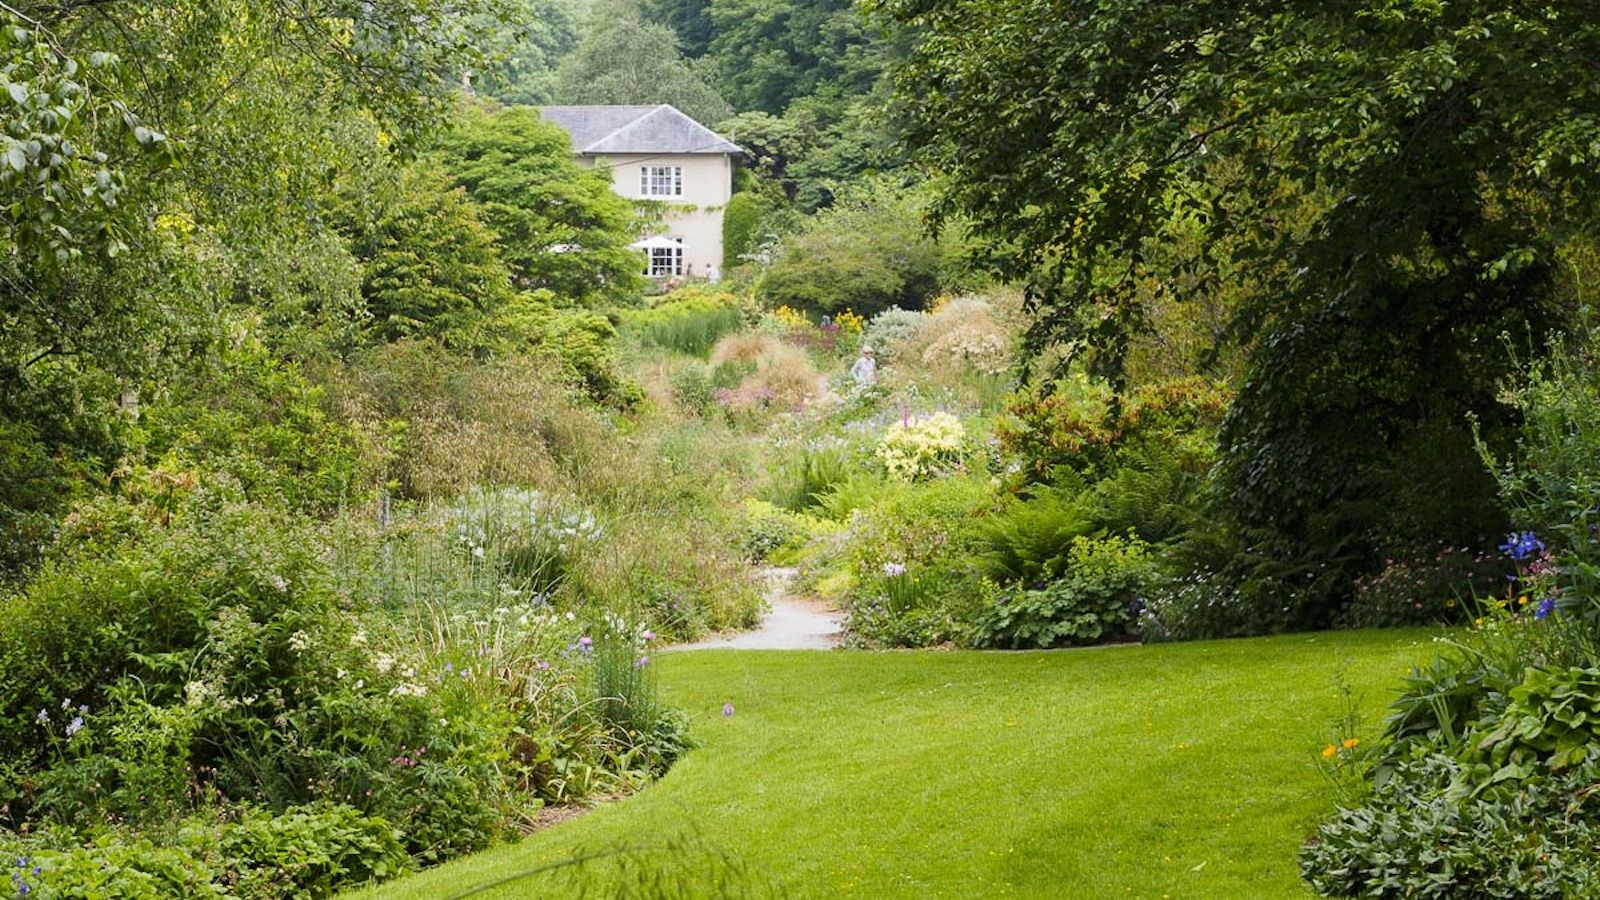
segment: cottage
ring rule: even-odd
[[[722,225],[724,209],[731,196],[734,157],[744,151],[668,104],[655,106],[541,106],[541,116],[568,131],[580,163],[611,170],[613,189],[626,198],[664,201],[671,205],[659,231],[636,243],[647,258],[646,274],[652,277],[703,276],[722,263]]]

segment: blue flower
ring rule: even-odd
[[[1546,618],[1557,611],[1555,601],[1551,598],[1546,598],[1541,601],[1536,610],[1534,616],[1535,620],[1542,620]]]
[[[1519,533],[1513,533],[1509,535],[1507,541],[1499,546],[1500,550],[1516,562],[1520,562],[1532,556],[1543,553],[1546,548],[1544,543],[1538,539],[1533,531],[1526,531]]]

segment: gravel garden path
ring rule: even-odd
[[[766,598],[769,606],[758,627],[753,631],[729,634],[714,634],[694,643],[677,645],[667,649],[674,650],[731,649],[756,650],[827,650],[839,646],[843,633],[843,614],[819,601],[796,597],[790,593],[790,587],[797,572],[791,568],[769,568],[762,571],[768,582]]]

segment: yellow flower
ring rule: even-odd
[[[1475,626],[1481,627],[1484,625],[1485,621],[1484,617],[1478,617],[1475,621]]]
[[[1324,758],[1330,758],[1334,756],[1337,751],[1337,747],[1330,745],[1323,749],[1321,756]]]
[[[1518,605],[1526,605],[1528,602],[1528,597],[1525,595],[1518,597]]]
[[[1447,598],[1445,604],[1447,608],[1454,608],[1456,604],[1455,598]]]
[[[1348,738],[1343,741],[1342,744],[1343,749],[1349,750],[1359,745],[1360,741],[1358,738]]]

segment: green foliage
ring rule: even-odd
[[[803,513],[821,506],[830,491],[848,480],[859,464],[849,453],[840,448],[818,447],[801,447],[782,454],[776,464],[766,498],[779,507],[797,513]]]
[[[485,58],[481,70],[473,80],[474,89],[507,105],[539,105],[551,102],[559,62],[573,49],[578,37],[577,4],[568,0],[510,0],[506,4],[506,15],[485,17],[474,23]]]
[[[1280,578],[1274,603],[1301,626],[1324,624],[1339,611],[1354,576],[1372,570],[1393,538],[1481,544],[1493,505],[1492,488],[1465,466],[1418,467],[1438,477],[1414,499],[1444,498],[1447,504],[1398,502],[1424,446],[1446,446],[1448,461],[1466,459],[1465,413],[1477,412],[1490,439],[1507,425],[1494,396],[1511,363],[1496,347],[1502,332],[1534,339],[1561,323],[1563,298],[1586,290],[1560,268],[1564,253],[1594,226],[1595,121],[1586,112],[1596,73],[1587,67],[1558,91],[1531,73],[1546,60],[1580,57],[1596,37],[1593,17],[1572,9],[1553,15],[1497,1],[1381,11],[1368,16],[1323,15],[1324,9],[1180,3],[887,0],[876,5],[908,26],[919,47],[898,81],[909,114],[908,139],[924,163],[945,176],[943,212],[958,212],[995,245],[998,269],[1028,283],[1038,311],[1031,345],[1068,347],[1099,373],[1116,376],[1133,335],[1146,325],[1150,285],[1229,294],[1237,331],[1251,347],[1243,384],[1222,436],[1221,496],[1257,555],[1338,570],[1324,585]],[[1179,219],[1201,224],[1213,254],[1169,253]],[[1219,281],[1246,259],[1255,282],[1245,295]],[[1395,521],[1396,510],[1426,518]]]
[[[917,309],[955,282],[958,259],[964,251],[958,239],[948,234],[941,240],[929,236],[924,227],[922,201],[913,193],[892,190],[880,183],[807,220],[802,230],[783,239],[759,286],[760,297],[770,307],[785,306],[827,315],[848,309],[869,317],[893,306]]]
[[[586,36],[562,62],[553,96],[561,104],[642,105],[669,104],[701,123],[713,128],[733,111],[719,92],[713,70],[704,61],[685,59],[679,47],[679,36],[667,25],[643,21],[607,8],[597,11]]]
[[[679,291],[667,296],[664,301],[643,310],[631,311],[625,316],[626,328],[637,334],[643,346],[660,348],[688,355],[705,356],[720,338],[739,329],[743,325],[744,315],[739,298],[731,293],[711,292],[704,293]]]
[[[352,251],[363,263],[362,293],[370,320],[365,325],[372,340],[384,342],[405,338],[432,337],[448,346],[475,347],[485,342],[484,327],[512,299],[511,277],[479,208],[432,160],[411,167],[398,179],[394,196],[352,242]]]
[[[612,618],[586,652],[591,655],[595,681],[595,697],[599,716],[624,752],[638,755],[637,765],[656,773],[662,772],[688,749],[687,722],[677,712],[658,702],[656,684],[646,639],[641,637],[642,629],[631,627],[619,619]]]
[[[724,208],[722,228],[723,248],[722,269],[730,270],[744,263],[759,247],[763,222],[770,211],[770,205],[760,194],[750,191],[742,191],[733,195]]]
[[[542,122],[534,108],[512,108],[495,112],[469,111],[443,142],[445,166],[483,209],[486,220],[499,239],[502,255],[520,289],[548,289],[563,299],[588,302],[603,297],[621,300],[635,292],[640,283],[641,259],[628,245],[634,236],[635,218],[631,204],[612,190],[608,171],[581,167],[572,156],[569,138],[559,126]]]
[[[31,846],[0,833],[0,841],[9,862],[26,864],[10,866],[9,888],[17,896],[51,898],[93,897],[108,900],[164,900],[178,896],[210,900],[222,900],[233,895],[216,882],[218,874],[192,852],[179,848],[158,846],[149,840],[106,835],[76,847]]]
[[[881,70],[880,48],[871,43],[871,29],[848,0],[758,2],[754,0],[712,0],[708,9],[715,31],[709,43],[709,54],[715,58],[729,98],[736,107],[780,114],[794,99],[817,93],[824,85],[848,93],[865,93]]]
[[[761,500],[746,500],[742,512],[743,522],[740,541],[744,557],[753,562],[773,561],[780,562],[801,550],[809,540],[830,530],[826,523],[812,516],[792,511]]]
[[[1052,580],[1009,591],[991,590],[974,623],[972,641],[978,647],[1039,648],[1095,643],[1129,637],[1145,592],[1155,577],[1155,562],[1147,546],[1136,539],[1112,537],[1098,539],[1075,537]]]
[[[336,416],[326,390],[302,365],[277,358],[261,341],[262,326],[247,319],[237,324],[235,341],[215,357],[195,365],[187,377],[142,415],[139,432],[144,450],[154,459],[171,461],[169,468],[201,471],[207,479],[225,478],[237,483],[249,500],[315,515],[326,515],[368,499],[379,485],[374,461],[360,433]]]
[[[1515,453],[1495,448],[1486,436],[1478,446],[1495,479],[1502,498],[1518,527],[1534,531],[1559,561],[1557,593],[1563,612],[1580,616],[1593,631],[1600,629],[1600,548],[1595,544],[1594,525],[1600,524],[1600,511],[1594,503],[1600,492],[1594,461],[1600,448],[1600,373],[1592,357],[1600,330],[1586,320],[1586,328],[1564,345],[1554,345],[1548,360],[1530,365],[1512,385],[1508,398],[1523,420],[1514,433]]]
[[[1446,755],[1436,754],[1405,761],[1377,789],[1371,803],[1340,812],[1335,820],[1323,825],[1301,855],[1302,873],[1313,888],[1326,895],[1549,897],[1582,896],[1600,875],[1594,868],[1600,825],[1586,799],[1600,768],[1591,760],[1569,772],[1542,775],[1525,783],[1507,782],[1480,791],[1472,789],[1468,768]]]
[[[395,828],[380,818],[367,817],[349,806],[324,802],[291,808],[278,815],[251,809],[235,824],[224,827],[217,850],[223,859],[234,863],[239,881],[230,892],[243,897],[269,897],[289,894],[314,897],[331,897],[342,887],[391,878],[411,867]]]

